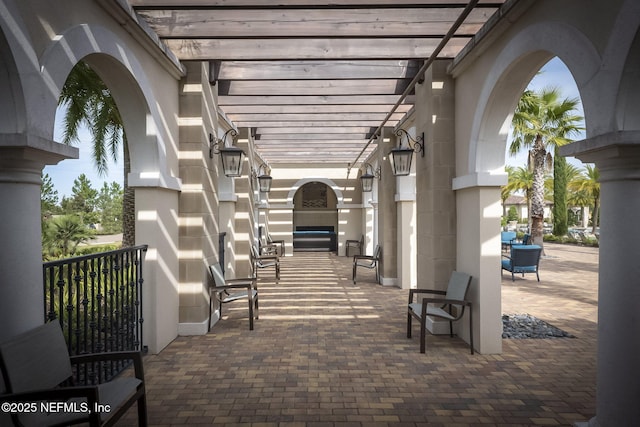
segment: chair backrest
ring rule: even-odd
[[[450,278],[447,289],[446,296],[447,299],[464,300],[468,291],[471,280],[471,276],[463,272],[453,271]]]
[[[252,244],[250,249],[251,251],[251,256],[254,262],[255,261],[261,256],[259,256],[259,252],[256,246]]]
[[[219,263],[216,263],[209,266],[209,269],[214,281],[214,285],[217,286],[225,286],[226,282],[221,267]]]
[[[502,231],[501,234],[501,240],[504,241],[511,241],[515,239],[517,235],[516,232],[508,231]]]
[[[49,389],[57,386],[72,376],[72,370],[66,342],[59,322],[54,320],[10,339],[0,344],[0,366],[5,383],[5,390],[11,393],[16,393],[39,389]]]
[[[542,248],[538,245],[528,245],[524,246],[513,246],[511,250],[511,263],[512,267],[523,267],[538,266],[542,250]]]
[[[530,240],[530,234],[524,234],[522,241],[523,246],[524,245],[528,245]]]
[[[374,259],[379,260],[381,253],[381,247],[380,245],[376,245],[376,246],[374,249],[373,258],[376,258]]]

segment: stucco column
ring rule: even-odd
[[[397,209],[398,249],[398,286],[404,289],[416,288],[416,267],[417,261],[416,256],[416,209],[415,186],[415,176],[405,176],[403,177],[397,177],[397,189],[395,197]]]
[[[437,61],[425,74],[424,82],[416,86],[416,138],[424,132],[425,157],[418,153],[414,155],[416,170],[416,183],[418,282],[418,288],[445,289],[451,274],[456,267],[456,206],[455,197],[451,184],[455,174],[454,95],[455,91],[452,77],[446,73],[447,61]]]
[[[473,305],[474,345],[481,354],[498,354],[502,352],[501,290],[500,263],[501,257],[500,246],[500,222],[502,211],[500,204],[500,185],[506,184],[506,175],[492,176],[488,174],[477,174],[455,178],[452,186],[456,190],[457,220],[457,257],[456,270],[472,275],[473,279],[467,298],[471,300]],[[468,340],[468,322],[458,322],[461,327],[461,336]]]
[[[168,176],[146,180],[130,173],[129,184],[135,187],[136,223],[136,244],[149,244],[144,263],[144,282],[142,286],[143,298],[143,322],[144,343],[152,354],[157,354],[177,336],[179,320],[179,244],[178,210],[180,181]]]
[[[394,138],[390,138],[390,140],[385,142],[385,138],[381,136],[378,150],[379,154],[379,159],[378,163],[381,168],[381,178],[378,184],[378,243],[382,249],[382,260],[380,266],[380,282],[384,285],[396,285],[397,279],[397,241],[398,237],[396,204],[395,200],[396,178],[392,172],[390,163],[386,158],[388,154],[394,146]]]
[[[252,275],[252,267],[250,261],[250,248],[256,241],[255,225],[257,220],[255,216],[254,201],[254,193],[251,184],[250,169],[248,157],[245,156],[241,177],[234,178],[235,187],[237,198],[234,223],[235,225],[235,245],[236,277],[247,277]],[[249,145],[246,137],[247,129],[240,130],[240,137],[235,145],[243,150],[249,155]]]
[[[66,158],[77,158],[77,149],[35,137],[15,134],[16,135],[0,135],[0,233],[3,243],[3,252],[0,258],[0,334],[0,341],[44,323],[44,297],[42,267],[41,222],[40,194],[42,168],[48,164],[55,164]]]
[[[595,163],[600,171],[601,213],[599,246],[598,341],[597,367],[596,416],[587,425],[606,427],[640,425],[640,371],[640,264],[639,233],[637,225],[640,208],[640,131],[618,132],[602,135],[562,147],[561,154],[576,157],[585,162]]]

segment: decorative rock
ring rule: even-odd
[[[529,314],[505,314],[502,316],[503,328],[502,338],[513,339],[533,339],[556,338],[574,338],[576,337]]]

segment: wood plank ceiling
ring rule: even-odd
[[[145,20],[181,61],[210,61],[213,83],[218,86],[219,107],[238,128],[250,128],[256,139],[256,149],[269,164],[286,163],[353,163],[362,152],[365,156],[373,147],[368,141],[386,118],[385,126],[395,126],[413,106],[411,82],[468,5],[466,0],[329,0],[127,0],[139,17]],[[438,54],[436,58],[453,58],[500,7],[504,0],[479,0]]]

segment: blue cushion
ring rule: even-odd
[[[505,259],[501,261],[502,267],[504,269],[511,270],[511,260],[509,259]]]

